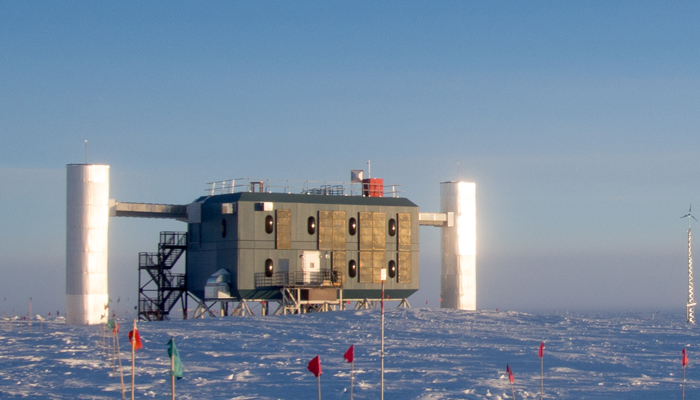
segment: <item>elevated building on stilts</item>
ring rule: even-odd
[[[473,184],[447,182],[442,185],[443,209],[438,213],[419,212],[419,207],[408,199],[400,197],[396,185],[385,185],[382,179],[362,177],[364,171],[353,171],[351,183],[276,182],[241,179],[210,183],[207,194],[186,205],[133,203],[109,201],[109,216],[175,219],[186,223],[186,232],[161,232],[157,252],[139,253],[139,318],[143,320],[164,320],[175,310],[181,311],[184,318],[208,315],[252,315],[250,303],[259,304],[263,314],[296,314],[314,311],[342,310],[354,303],[354,308],[372,308],[381,299],[381,270],[386,268],[385,298],[409,308],[408,297],[419,290],[419,226],[444,227],[442,264],[443,306],[461,309],[476,309],[475,270],[475,200]],[[184,272],[174,272],[178,260],[184,260]],[[68,267],[68,288],[75,268],[70,263]],[[74,206],[69,193],[69,211]],[[74,293],[67,291],[69,300]]]

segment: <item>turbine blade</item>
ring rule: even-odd
[[[698,222],[700,222],[700,221],[699,221],[693,216],[691,216],[692,218]]]

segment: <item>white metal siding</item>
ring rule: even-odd
[[[476,221],[475,184],[464,182],[443,182],[441,186],[441,213],[454,213],[454,223],[443,227],[442,252],[442,263],[441,308],[450,308],[466,310],[476,310],[476,268],[475,264],[476,252]]]
[[[72,164],[67,166],[67,229],[66,252],[66,323],[74,325],[97,324],[105,321],[101,317],[105,312],[104,308],[108,301],[108,230],[109,208],[109,165],[94,165]]]

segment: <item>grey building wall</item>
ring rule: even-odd
[[[275,273],[287,268],[290,273],[301,271],[303,251],[320,251],[321,269],[330,269],[334,251],[345,251],[345,264],[340,270],[344,278],[342,285],[343,297],[347,299],[378,298],[382,284],[373,282],[359,282],[359,275],[353,278],[348,276],[348,261],[353,260],[360,264],[360,236],[366,234],[359,225],[359,213],[364,212],[386,212],[384,230],[388,229],[388,220],[393,218],[398,222],[398,213],[410,214],[410,282],[405,283],[399,282],[399,276],[387,279],[385,286],[386,295],[392,298],[406,298],[419,289],[419,235],[418,206],[404,198],[374,198],[355,196],[334,196],[267,193],[234,193],[201,198],[201,222],[188,224],[187,274],[188,290],[202,299],[207,278],[220,269],[225,269],[231,273],[231,295],[236,298],[251,299],[280,299],[279,289],[255,287],[255,273],[265,273],[265,260],[273,260]],[[345,211],[345,245],[343,249],[319,250],[319,211]],[[291,238],[290,249],[276,249],[277,210],[291,210]],[[391,261],[398,262],[399,235],[391,236],[385,233],[385,266]],[[349,234],[348,220],[355,217],[358,226],[356,235]],[[316,230],[314,234],[308,234],[307,223],[309,216],[316,219]],[[274,224],[272,233],[266,233],[265,226],[267,216],[272,216]],[[269,203],[267,211],[262,203]]]

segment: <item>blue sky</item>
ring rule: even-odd
[[[30,295],[37,310],[63,308],[65,253],[65,164],[84,161],[83,140],[89,140],[88,162],[111,164],[112,196],[121,201],[188,203],[203,193],[207,182],[238,177],[343,181],[372,159],[372,175],[402,185],[403,194],[426,211],[439,210],[439,182],[459,178],[477,183],[478,243],[478,307],[524,310],[684,308],[686,285],[686,223],[679,218],[693,201],[700,205],[698,149],[700,118],[699,4],[692,2],[413,2],[133,2],[116,3],[7,1],[0,3],[0,224],[0,293],[8,309],[24,310]],[[137,252],[156,250],[159,230],[184,229],[183,223],[135,219],[110,219],[110,284],[112,296],[135,301]],[[439,305],[440,230],[421,227],[421,290],[411,298],[414,305]]]

